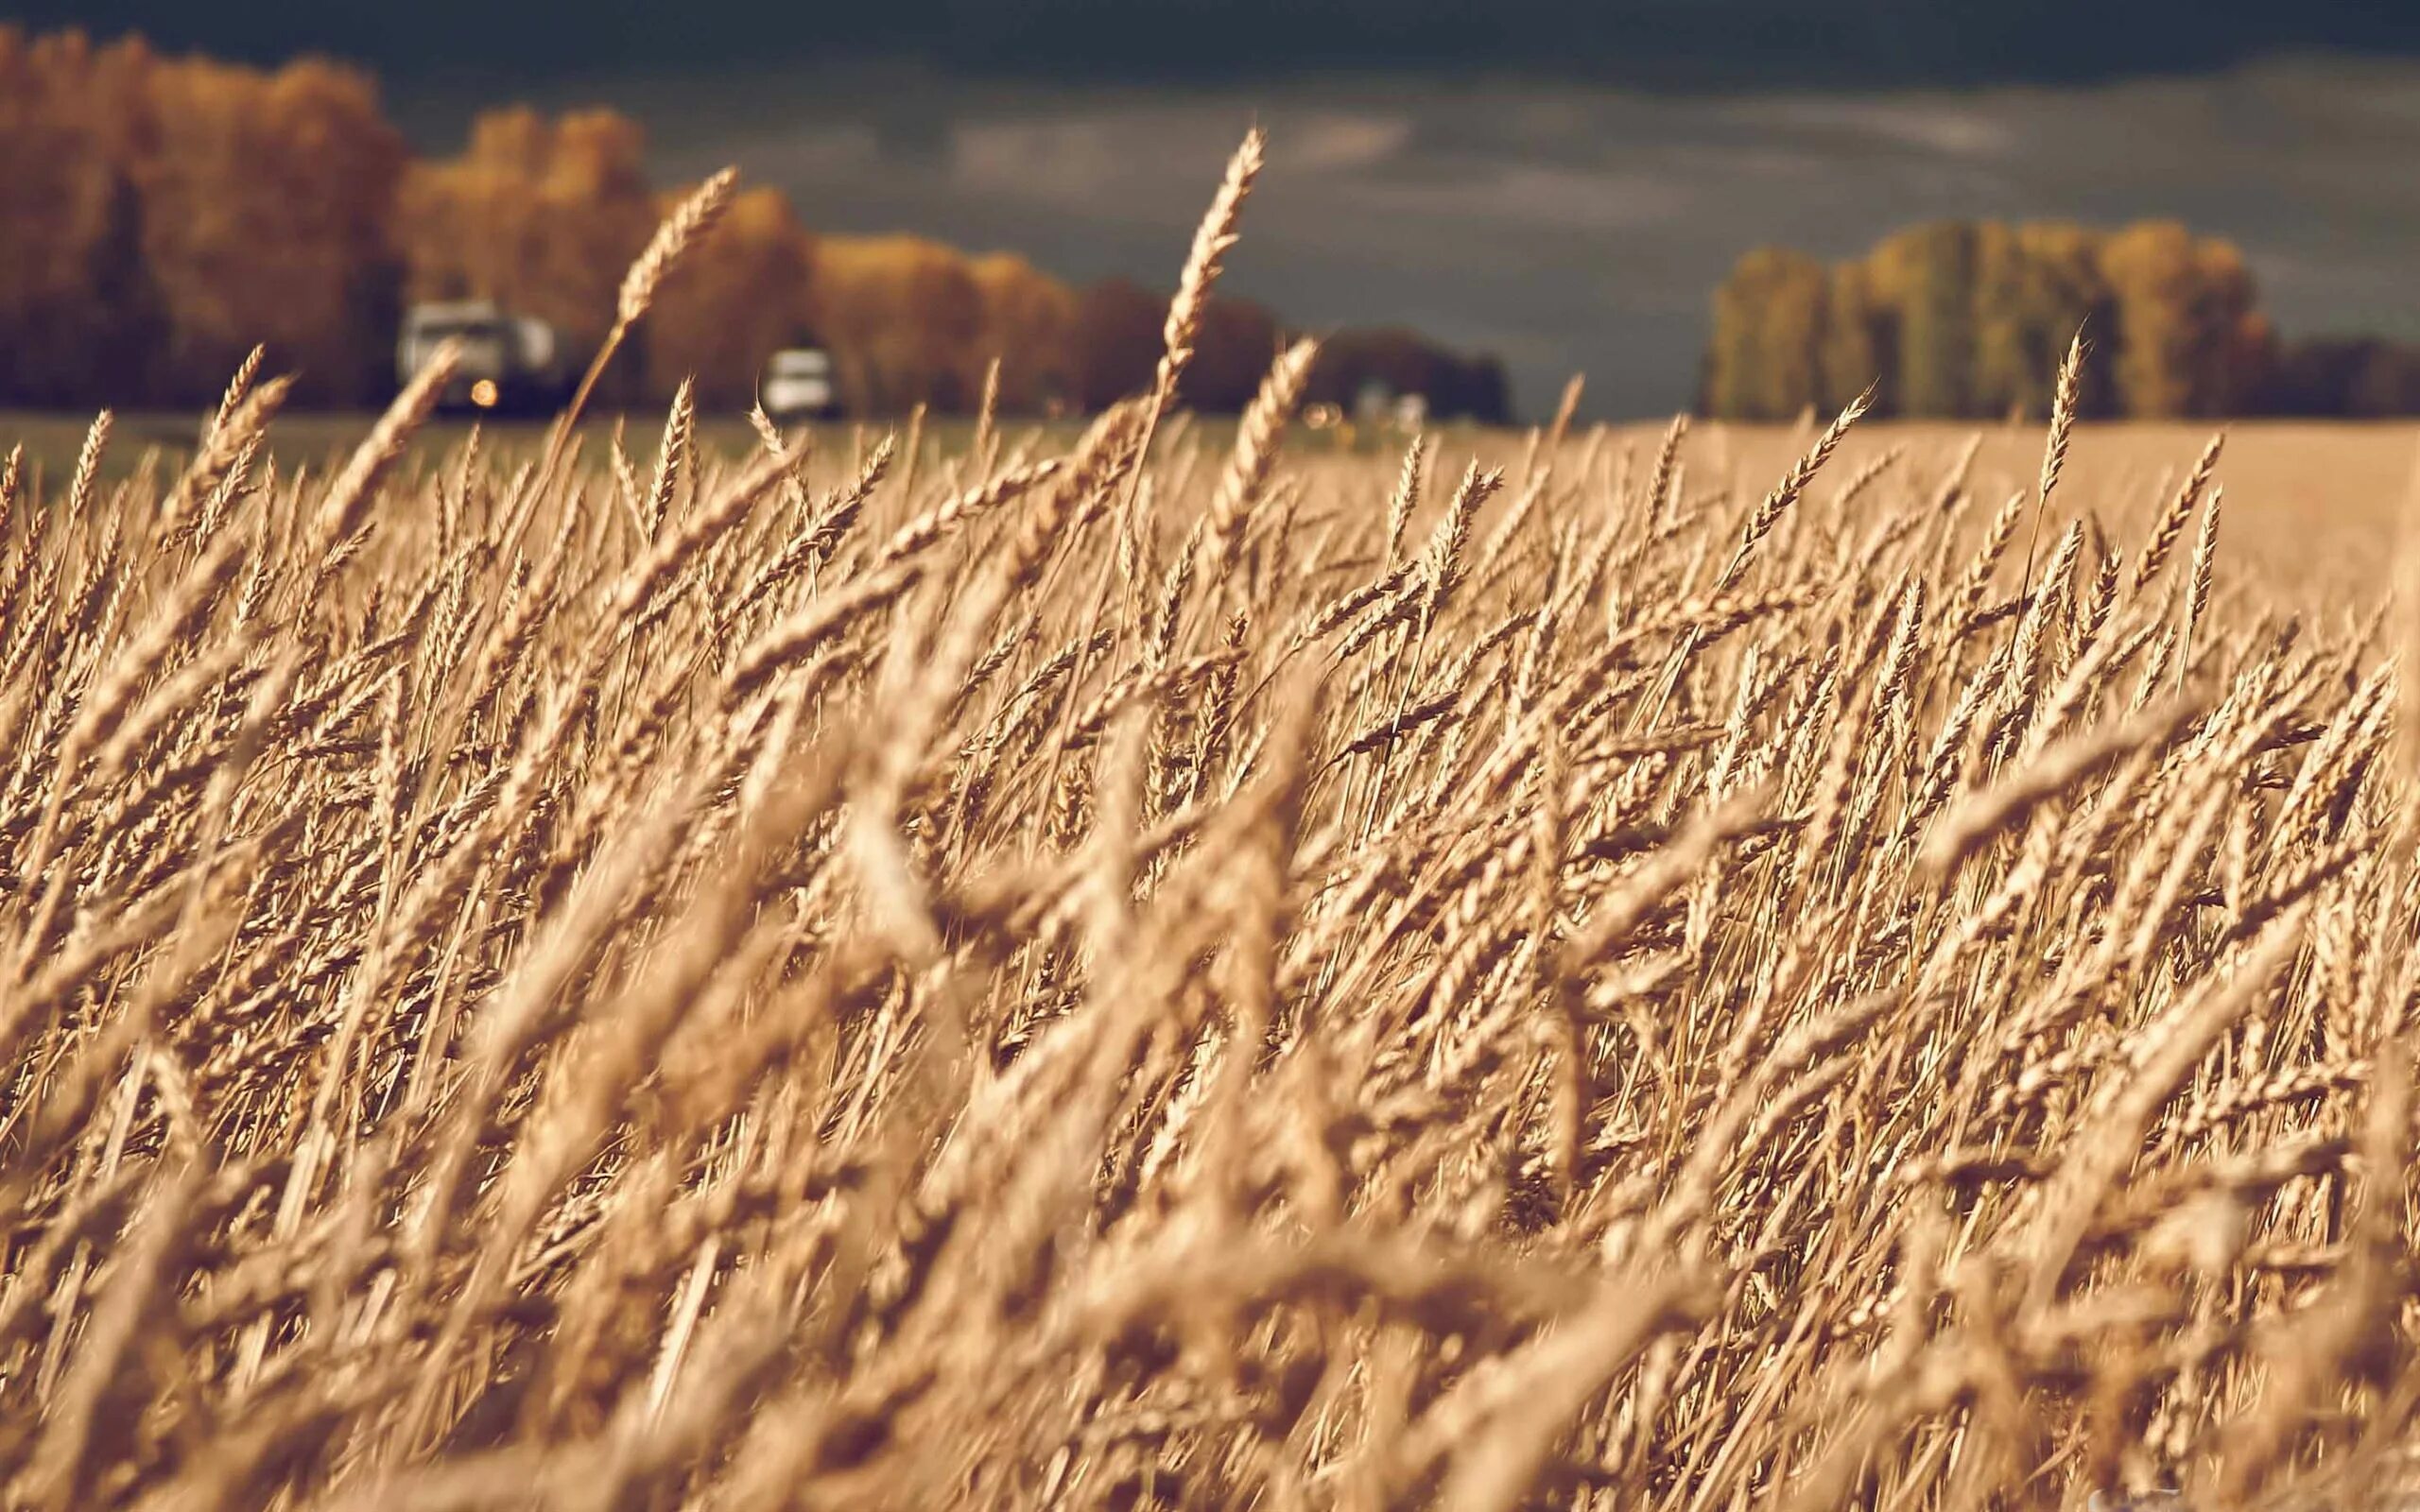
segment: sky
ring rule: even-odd
[[[1506,359],[1523,410],[1547,409],[1570,371],[1587,372],[1590,414],[1630,418],[1677,409],[1693,391],[1711,289],[1740,251],[1772,241],[1843,257],[1900,225],[1941,216],[2059,217],[2097,224],[2171,216],[2244,247],[2271,311],[2290,334],[2360,331],[2420,337],[2420,284],[2408,275],[2420,215],[2420,4],[2385,0],[2049,0],[2025,7],[1950,0],[906,0],[832,8],[758,0],[601,0],[580,7],[424,0],[413,6],[291,0],[205,7],[169,0],[0,1],[0,15],[268,62],[302,51],[331,52],[379,71],[391,112],[425,151],[449,151],[487,103],[613,104],[642,120],[666,183],[735,163],[749,180],[785,188],[808,225],[842,233],[910,230],[973,249],[1011,248],[1071,280],[1119,274],[1167,286],[1228,151],[1254,120],[1270,132],[1270,158],[1230,266],[1231,284],[1308,328],[1392,322]]]

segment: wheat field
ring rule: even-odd
[[[646,445],[582,437],[524,458],[412,449],[434,385],[415,385],[354,451],[300,468],[272,448],[283,380],[248,367],[188,459],[151,453],[108,477],[108,417],[55,485],[9,469],[0,562],[0,1485],[21,1508],[1344,1508],[1962,1509],[2066,1506],[2180,1488],[2193,1507],[2372,1505],[2420,1411],[2412,1306],[2413,753],[2396,658],[2415,638],[2383,593],[2305,608],[2228,562],[2223,450],[2187,451],[2165,480],[2094,475],[2055,417],[2005,492],[1956,432],[1842,453],[1843,415],[1753,487],[1724,438],[1547,426],[1475,461],[1421,439],[1385,462],[1288,461],[1285,422],[1311,352],[1288,351],[1235,435],[1211,438],[1166,404],[1256,166],[1248,146],[1196,241],[1157,386],[1070,438],[986,418],[964,441],[704,448],[685,404]],[[623,324],[714,205],[710,184],[632,273]]]

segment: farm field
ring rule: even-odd
[[[1707,428],[1667,455],[1626,437],[1396,459],[1278,455],[1273,428],[1184,438],[1138,464],[1134,409],[1024,455],[999,434],[926,459],[652,447],[515,496],[507,465],[453,453],[376,482],[392,430],[326,486],[244,491],[239,428],[121,506],[26,497],[8,571],[9,1142],[8,1433],[27,1503],[270,1483],[399,1506],[629,1493],[743,1506],[802,1483],[864,1504],[930,1505],[977,1486],[1220,1503],[1301,1483],[1502,1506],[1576,1481],[1661,1501],[1795,1486],[1785,1505],[1847,1505],[1858,1486],[1973,1496],[2050,1444],[2082,1481],[2280,1475],[2315,1438],[2294,1371],[2351,1382],[2410,1236],[2393,1190],[2410,1118],[2391,1040],[2411,988],[2394,687],[2351,598],[2275,636],[2300,576],[2184,483],[2089,544],[2083,501],[2141,499],[2191,437],[2082,434],[2047,504],[1984,505],[2021,463],[2019,438],[1993,432],[1970,467],[1978,500],[1935,507],[1964,443],[1903,428],[1828,443]],[[2244,470],[2290,483],[2330,442],[2253,435]],[[2359,434],[2342,451],[2391,478],[2400,438]],[[2131,1343],[2086,1350],[2077,1331],[2116,1312]]]
[[[2076,507],[2098,515],[2112,528],[2153,515],[2214,435],[2222,432],[2228,572],[2257,576],[2272,592],[2343,604],[2342,595],[2381,592],[2395,556],[2404,511],[2420,464],[2420,426],[2400,422],[2319,422],[2256,421],[2088,423],[2076,427],[2072,452]],[[2041,426],[1973,426],[1945,421],[1897,421],[1866,427],[1842,447],[1842,459],[1852,469],[1894,447],[1913,457],[1954,450],[1980,436],[1973,475],[1977,496],[1988,499],[2034,481],[2040,466]],[[1711,435],[1732,435],[1741,485],[1782,469],[1804,438],[1784,428],[1707,427]]]
[[[2405,496],[2420,465],[2420,424],[2396,421],[2239,421],[2083,423],[2075,430],[2073,492],[2111,525],[2141,517],[2218,432],[2224,430],[2232,569],[2257,576],[2275,592],[2332,603],[2381,588],[2394,557]],[[2040,426],[1870,420],[1842,442],[1842,466],[1853,470],[1896,450],[1916,462],[1955,457],[1969,441],[1977,442],[1973,493],[2017,488],[2039,467]],[[1337,493],[1339,507],[1383,508],[1369,467],[1392,463],[1408,437],[1392,430],[1346,436],[1294,426],[1285,445],[1300,469]],[[1801,427],[1709,422],[1698,427],[1697,461],[1737,488],[1779,473],[1809,439]],[[99,477],[119,482],[132,473],[146,446],[175,459],[189,455],[205,416],[141,414],[117,418]],[[27,467],[60,476],[72,472],[91,417],[0,413],[0,449],[23,445]],[[270,446],[287,465],[337,461],[364,436],[375,417],[306,413],[281,419]],[[1502,464],[1519,459],[1526,433],[1454,425],[1433,427],[1430,436],[1462,455]],[[810,427],[823,455],[856,455],[887,434],[904,438],[909,421],[896,419]],[[1610,472],[1627,450],[1634,459],[1659,444],[1663,423],[1632,422],[1609,426],[1596,459]],[[532,456],[544,443],[543,423],[515,420],[483,426],[489,451],[504,456]],[[408,458],[433,465],[459,447],[472,430],[466,421],[432,421],[412,438]],[[697,424],[698,445],[720,455],[742,454],[756,445],[755,434],[737,417],[712,417]],[[962,452],[975,423],[962,416],[933,419],[924,438],[931,458]],[[1080,421],[1010,421],[1002,429],[1065,446],[1081,432]],[[633,449],[660,426],[660,417],[631,415],[620,420]],[[583,444],[602,449],[615,427],[613,421],[593,420],[580,426]],[[1234,421],[1211,416],[1196,427],[1216,445],[1233,439]]]
[[[2220,454],[2194,429],[1885,427],[1451,434],[1351,455],[1288,426],[1312,353],[1288,350],[1238,423],[1198,428],[1167,404],[1190,345],[1182,293],[1154,387],[1078,427],[977,423],[906,441],[704,428],[684,409],[565,448],[430,427],[434,369],[373,424],[292,425],[272,372],[243,371],[194,449],[132,467],[147,434],[98,428],[0,488],[0,1500],[25,1508],[1327,1507],[2020,1508],[2184,1488],[2193,1507],[2353,1505],[2412,1469],[2414,883],[2410,614],[2391,611],[2411,432],[2243,427]],[[1250,174],[1234,173],[1180,286],[1209,286]],[[625,324],[704,214],[690,204],[625,284]]]

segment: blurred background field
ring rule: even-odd
[[[2256,574],[2269,592],[2318,606],[2342,593],[2376,595],[2387,584],[2406,501],[2420,471],[2420,421],[2258,421],[2086,423],[2075,429],[2076,491],[2109,529],[2124,528],[2157,507],[2213,435],[2223,429],[2231,571]],[[1864,422],[1841,442],[1840,475],[1845,477],[1894,452],[1918,471],[1976,443],[1970,509],[1984,509],[2031,480],[2040,461],[2039,426],[1908,421]],[[1301,471],[1374,512],[1384,511],[1386,469],[1339,468],[1338,462],[1397,455],[1408,438],[1393,428],[1297,426],[1286,445]],[[1693,457],[1704,488],[1744,489],[1780,475],[1809,439],[1805,425],[1702,422]],[[59,478],[72,469],[90,419],[64,414],[0,413],[0,454],[22,443],[30,468]],[[105,481],[130,477],[147,447],[161,448],[164,460],[188,455],[200,421],[185,414],[139,413],[114,417],[114,439],[101,465]],[[271,442],[282,465],[328,463],[357,443],[372,422],[362,415],[301,412],[284,418]],[[1430,434],[1448,451],[1507,465],[1520,458],[1527,433],[1458,423],[1431,427]],[[812,426],[819,455],[845,462],[889,435],[906,436],[907,421],[839,421]],[[618,424],[633,455],[653,447],[660,421],[638,414],[588,420],[579,429],[583,447],[605,447]],[[1608,425],[1599,463],[1611,473],[1626,451],[1635,462],[1653,454],[1663,423]],[[930,417],[922,428],[927,460],[942,465],[963,453],[976,422],[966,416]],[[480,426],[485,444],[501,455],[534,455],[544,445],[544,424],[531,421],[490,421]],[[700,447],[734,455],[757,447],[755,434],[737,418],[709,417],[698,422]],[[409,457],[428,462],[456,450],[471,429],[469,421],[435,420],[411,442]],[[1010,421],[1004,433],[1062,447],[1081,429],[1078,421]],[[1230,416],[1185,416],[1177,434],[1195,429],[1215,448],[1229,444],[1236,424]],[[408,496],[387,507],[412,508]]]

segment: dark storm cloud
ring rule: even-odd
[[[795,0],[586,0],[579,5],[444,0],[369,4],[354,0],[251,0],[209,6],[182,0],[18,0],[12,14],[38,24],[144,29],[164,43],[270,60],[305,48],[331,51],[403,75],[543,77],[611,69],[886,57],[974,74],[1137,80],[1262,77],[1301,69],[1512,70],[1658,89],[1800,84],[1831,87],[2102,78],[2125,74],[2203,70],[2281,50],[2420,51],[2420,7],[2394,0],[2036,0],[2030,5],[1956,0],[905,0],[804,5]]]
[[[1885,230],[1937,216],[2062,217],[2100,225],[2169,215],[2243,246],[2273,310],[2290,333],[2367,329],[2420,337],[2420,301],[2408,277],[2420,232],[2420,62],[2271,62],[2219,75],[2084,87],[1667,96],[1599,86],[1367,76],[1185,88],[950,83],[926,75],[791,70],[627,84],[610,97],[648,122],[664,180],[695,178],[728,161],[790,194],[808,224],[838,232],[915,231],[972,248],[1010,247],[1070,279],[1117,273],[1168,284],[1226,154],[1253,118],[1270,129],[1272,152],[1231,266],[1232,285],[1314,327],[1393,321],[1506,356],[1526,409],[1547,406],[1568,371],[1586,369],[1593,411],[1632,416],[1680,406],[1692,390],[1710,287],[1742,249],[1777,241],[1835,257],[1864,249]],[[459,129],[475,100],[424,96],[407,119],[434,147]],[[563,106],[590,96],[570,86],[541,100]]]

